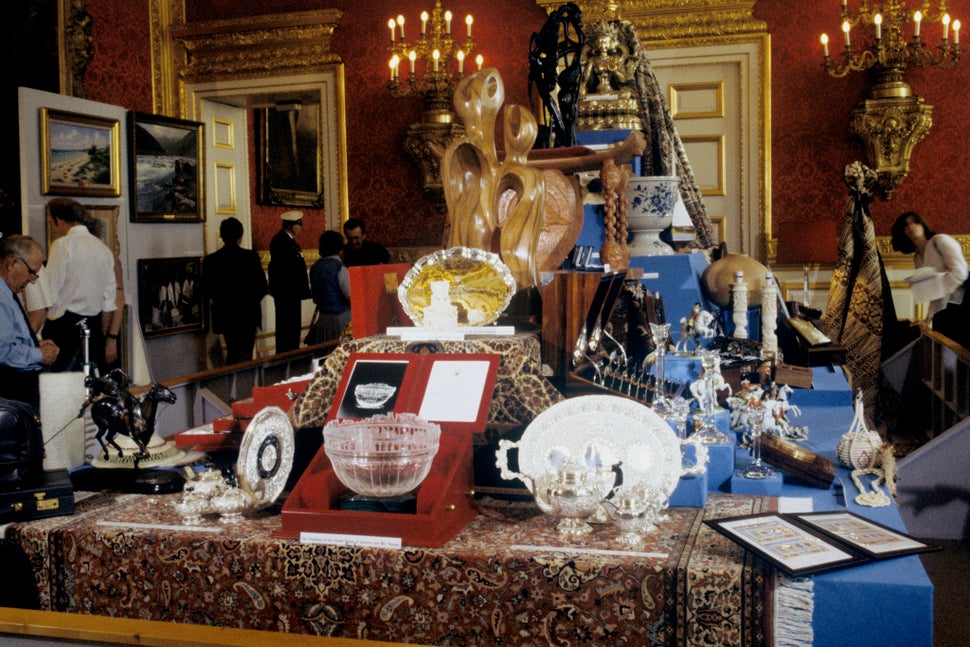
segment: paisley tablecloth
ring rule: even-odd
[[[554,519],[539,513],[532,504],[484,500],[479,516],[441,549],[384,549],[305,544],[272,536],[280,524],[276,512],[263,512],[232,525],[211,518],[197,526],[184,526],[170,505],[177,497],[99,494],[78,503],[76,515],[10,525],[6,534],[24,546],[33,563],[45,609],[78,613],[436,645],[769,645],[771,574],[736,545],[701,522],[705,519],[761,512],[773,508],[773,498],[711,494],[706,509],[674,508],[642,545],[631,550],[618,543],[612,526],[600,525],[581,543],[564,542],[554,531]]]

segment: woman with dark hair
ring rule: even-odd
[[[349,273],[342,258],[344,243],[343,237],[338,231],[328,230],[320,235],[318,249],[320,258],[310,268],[310,278],[311,294],[317,310],[315,325],[308,334],[307,344],[315,344],[339,338],[351,319]]]
[[[929,302],[926,321],[932,321],[935,315],[947,308],[948,304],[960,304],[964,297],[964,285],[968,276],[968,266],[959,243],[949,235],[934,232],[925,219],[916,212],[909,211],[900,215],[893,224],[891,230],[891,243],[894,250],[904,253],[914,253],[914,264],[916,268],[929,267],[942,273],[941,278],[943,295]]]

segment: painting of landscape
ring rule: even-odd
[[[104,196],[120,196],[120,178],[119,121],[53,110],[44,108],[41,112],[42,128],[42,189],[44,194]]]
[[[201,123],[148,114],[133,113],[129,129],[131,133],[133,154],[132,175],[132,220],[136,222],[167,221],[201,221],[204,215],[200,191],[200,165],[202,140]]]

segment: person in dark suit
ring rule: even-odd
[[[347,241],[344,251],[344,261],[347,267],[364,265],[387,264],[390,259],[389,251],[381,244],[366,239],[366,224],[359,218],[350,218],[343,225],[344,235]]]
[[[286,211],[281,216],[281,229],[273,238],[270,245],[269,284],[270,293],[273,297],[276,321],[276,352],[280,353],[299,348],[302,325],[302,301],[311,297],[307,267],[299,244],[295,239],[302,230],[302,221],[303,213],[299,211]]]
[[[220,236],[224,244],[222,248],[206,256],[203,260],[203,278],[205,293],[210,300],[211,324],[213,333],[222,335],[226,348],[225,364],[229,365],[252,359],[257,329],[262,325],[261,301],[267,292],[267,280],[261,264],[258,252],[240,247],[243,231],[243,224],[233,216],[223,220],[220,225]]]

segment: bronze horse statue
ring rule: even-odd
[[[139,462],[149,457],[147,446],[154,432],[158,404],[162,402],[170,404],[176,402],[176,394],[159,383],[152,383],[147,391],[139,400],[128,391],[129,379],[122,371],[116,369],[104,377],[85,377],[85,385],[91,393],[81,408],[81,414],[90,405],[91,417],[98,429],[95,437],[103,449],[105,461],[109,458],[108,444],[117,449],[119,458],[125,454],[115,440],[116,436],[121,435],[131,438],[139,448],[134,455],[134,466],[137,470]]]

